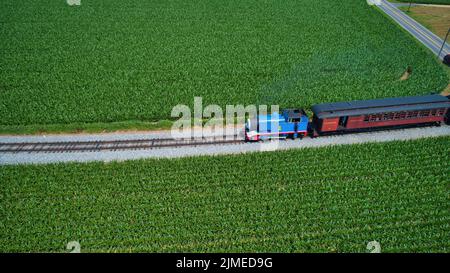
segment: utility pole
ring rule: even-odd
[[[438,58],[440,58],[440,55],[445,45],[447,39],[450,33],[450,28],[449,28],[444,40],[442,45],[438,54]]]
[[[412,0],[411,2],[410,0],[409,5],[407,12],[410,12],[411,4],[412,6]]]

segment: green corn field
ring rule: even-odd
[[[411,141],[354,145],[230,156],[204,157],[170,160],[148,160],[117,163],[63,164],[35,166],[0,167],[0,203],[1,207],[0,240],[0,251],[27,252],[65,252],[67,242],[76,240],[80,243],[83,252],[367,252],[367,243],[374,240],[380,243],[382,252],[446,252],[450,251],[449,162],[449,137]]]
[[[3,0],[0,4],[0,126],[41,125],[133,121],[156,121],[170,118],[171,109],[178,104],[192,105],[194,96],[202,96],[205,104],[231,105],[278,104],[281,108],[292,107],[308,108],[317,103],[424,94],[441,91],[448,83],[447,75],[428,51],[375,8],[360,0],[323,0],[319,2],[312,0],[265,1],[253,0],[174,1],[96,0],[82,1],[80,6],[72,7],[61,1],[27,0]],[[411,77],[405,81],[400,79],[409,66],[412,70]]]

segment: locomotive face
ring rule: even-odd
[[[258,127],[258,121],[255,117],[254,119],[247,119],[245,125],[245,140],[250,141],[259,141],[257,129]]]

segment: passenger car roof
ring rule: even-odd
[[[357,101],[330,103],[315,105],[312,108],[313,113],[320,118],[326,118],[344,116],[377,113],[396,111],[431,109],[446,107],[450,107],[450,101],[447,97],[439,95],[427,95],[423,96],[414,96],[398,98],[391,98]]]

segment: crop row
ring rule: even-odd
[[[344,146],[220,157],[200,157],[171,160],[147,160],[116,163],[65,164],[34,166],[0,167],[1,220],[0,229],[0,251],[64,251],[67,241],[79,240],[83,251],[263,251],[303,252],[312,251],[364,252],[368,241],[378,240],[384,252],[395,251],[449,251],[450,211],[448,207],[449,137],[414,141]]]
[[[447,76],[427,51],[374,8],[359,0],[323,0],[319,6],[316,0],[262,1],[253,0],[237,1],[142,1],[126,0],[107,3],[99,0],[85,1],[78,7],[70,7],[63,1],[46,2],[30,0],[3,0],[0,4],[0,16],[2,20],[0,47],[0,125],[62,124],[84,122],[102,122],[168,119],[173,107],[179,104],[192,105],[194,96],[202,96],[205,104],[245,104],[276,104],[282,107],[309,107],[314,103],[420,94],[439,91],[447,85]],[[414,71],[407,81],[399,80],[409,65]]]

